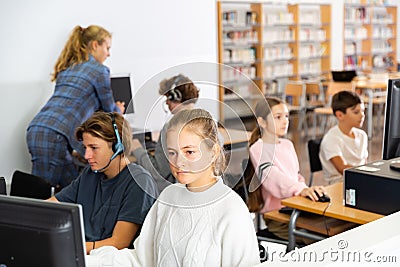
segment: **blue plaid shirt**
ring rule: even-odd
[[[116,105],[113,96],[110,83],[110,72],[108,68],[95,60],[91,55],[88,61],[80,64],[75,65],[59,73],[57,77],[54,93],[45,105],[29,124],[28,130],[30,126],[40,126],[49,128],[62,134],[67,138],[72,148],[82,153],[84,149],[75,138],[74,134],[77,127],[91,116],[95,111],[102,110],[106,112],[116,111],[120,111]]]

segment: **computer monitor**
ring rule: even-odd
[[[68,266],[85,267],[85,253],[84,232],[81,206],[77,204],[59,203],[27,198],[8,196],[0,196],[0,266],[53,266],[66,267]]]
[[[333,81],[338,82],[350,82],[354,79],[353,78],[357,76],[357,74],[355,70],[347,70],[343,71],[331,71]]]
[[[130,113],[134,113],[133,101],[132,100],[132,95],[131,78],[129,74],[125,74],[127,75],[113,75],[111,78],[111,86],[113,93],[114,100],[117,101],[125,102],[125,114]]]
[[[385,115],[385,121],[383,139],[383,147],[382,158],[385,160],[392,159],[400,156],[400,92],[400,79],[388,79],[387,95]]]

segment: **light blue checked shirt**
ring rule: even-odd
[[[32,126],[40,126],[49,128],[62,134],[67,138],[72,148],[83,154],[83,148],[75,138],[74,133],[76,128],[90,117],[95,111],[102,110],[106,112],[116,111],[120,111],[116,105],[113,96],[110,83],[110,72],[108,68],[95,60],[92,56],[89,56],[89,60],[71,67],[59,73],[57,77],[54,93],[45,105],[29,124],[28,129]]]

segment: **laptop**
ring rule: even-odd
[[[111,78],[111,87],[113,94],[114,100],[116,101],[125,102],[125,109],[124,114],[132,113],[133,114],[135,112],[133,103],[132,94],[131,78],[129,74],[119,74],[117,75],[113,75]]]
[[[353,78],[357,76],[357,74],[355,70],[348,70],[344,71],[331,71],[333,81],[338,82],[350,82],[354,79]]]

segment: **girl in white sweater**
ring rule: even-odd
[[[253,266],[259,263],[259,251],[254,228],[248,209],[239,196],[223,183],[220,176],[224,168],[224,154],[218,138],[218,129],[209,112],[201,109],[179,111],[171,120],[168,125],[167,136],[167,148],[171,171],[179,183],[170,185],[163,191],[145,219],[140,235],[134,243],[135,250],[118,250],[112,247],[105,247],[93,250],[87,260],[88,266]]]

